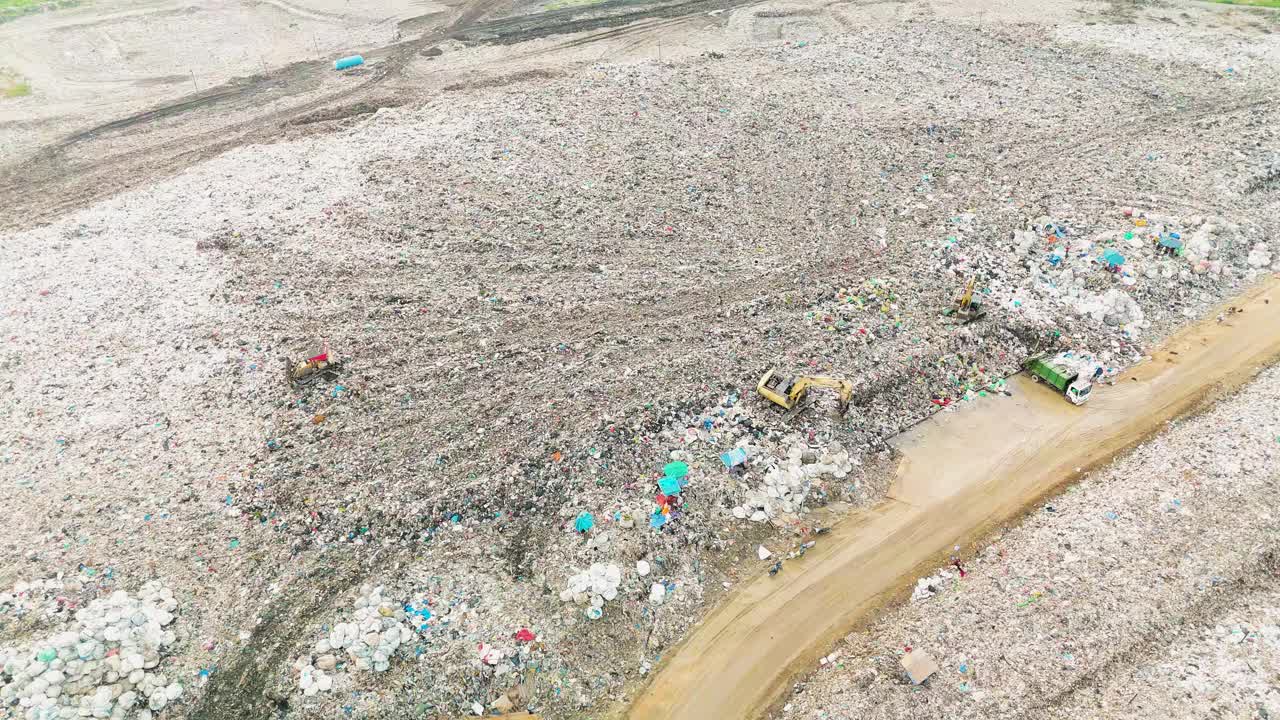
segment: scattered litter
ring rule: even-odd
[[[666,594],[666,588],[664,584],[655,581],[650,587],[649,598],[650,602],[654,604],[661,604],[664,602]]]
[[[949,571],[941,570],[935,575],[919,579],[916,584],[911,597],[912,602],[920,602],[933,596],[946,586],[953,576]]]

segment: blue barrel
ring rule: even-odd
[[[336,60],[334,64],[335,70],[342,70],[361,65],[364,63],[363,57],[359,55],[353,55]]]

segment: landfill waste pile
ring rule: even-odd
[[[145,584],[137,598],[120,589],[75,611],[73,629],[64,630],[24,646],[0,646],[0,701],[19,717],[29,720],[54,720],[81,717],[150,719],[154,713],[179,700],[183,693],[181,681],[168,679],[161,665],[177,639],[171,627],[178,604],[170,590],[155,582]]]
[[[733,515],[739,519],[748,518],[758,522],[773,517],[778,513],[800,513],[804,508],[804,504],[817,479],[829,476],[831,482],[847,478],[856,461],[838,443],[834,443],[822,454],[798,444],[792,446],[785,459],[766,471],[762,490],[748,490],[746,502],[733,508]]]
[[[933,597],[942,588],[946,586],[953,577],[952,573],[946,570],[941,570],[934,575],[924,578],[920,578],[917,582],[912,592],[911,599],[914,603]]]
[[[38,623],[56,617],[60,613],[74,609],[74,605],[63,593],[69,585],[63,581],[63,576],[60,574],[55,577],[39,579],[30,582],[18,580],[8,592],[0,592],[0,611],[12,618]]]
[[[14,512],[0,555],[0,645],[41,653],[28,639],[79,631],[74,610],[161,581],[178,602],[179,641],[145,645],[130,713],[230,717],[460,717],[521,709],[554,719],[592,716],[636,688],[709,607],[740,584],[825,541],[816,530],[886,494],[894,461],[885,441],[913,423],[979,398],[1007,399],[1006,378],[1033,354],[1075,352],[1113,376],[1163,337],[1276,269],[1280,215],[1267,185],[1277,139],[1276,75],[1264,63],[1229,76],[1061,34],[1159,28],[1159,18],[1087,19],[1071,10],[1050,23],[967,22],[923,12],[927,2],[843,33],[835,15],[801,41],[765,38],[677,62],[591,62],[557,74],[451,90],[416,106],[388,107],[270,144],[231,148],[176,175],[0,238],[0,495]],[[74,706],[114,714],[126,695],[105,637],[90,681],[42,682],[28,670],[4,676],[27,690],[19,709]],[[765,370],[845,379],[855,387],[847,414],[825,388],[791,421],[755,388]],[[960,326],[945,317],[971,277],[987,316]],[[731,29],[778,20],[753,6],[725,10]],[[1258,32],[1225,26],[1203,53],[1230,54],[1235,32]],[[949,602],[949,579],[916,607]],[[924,647],[941,664],[959,650]]]
[[[1272,369],[1204,414],[1179,421],[1111,465],[1085,476],[1018,526],[982,540],[971,557],[918,581],[911,603],[891,611],[838,643],[839,661],[816,666],[775,717],[783,718],[1034,717],[1259,717],[1280,712],[1280,693],[1272,679],[1280,661],[1280,628],[1274,607],[1280,558],[1276,521],[1280,501],[1272,490],[1280,465],[1280,370]],[[919,689],[907,684],[899,660],[906,648],[928,651],[941,669]]]
[[[1099,674],[1099,693],[1087,699],[1082,692],[1073,693],[1058,711],[1061,718],[1096,711],[1099,694],[1104,707],[1133,706],[1136,702],[1134,680],[1145,683],[1144,694],[1151,698],[1187,698],[1180,703],[1163,704],[1170,712],[1230,715],[1231,711],[1243,717],[1273,715],[1280,707],[1280,691],[1272,680],[1280,670],[1280,592],[1264,584],[1260,587],[1250,587],[1231,601],[1231,607],[1210,624],[1206,622],[1179,632],[1158,655],[1139,659],[1133,666],[1110,668]],[[1158,704],[1148,701],[1142,704],[1148,707]]]
[[[361,594],[353,603],[354,613],[350,621],[337,623],[314,646],[315,661],[310,655],[300,656],[294,667],[299,672],[298,686],[307,695],[330,690],[334,679],[324,673],[334,673],[340,664],[364,671],[385,672],[400,645],[408,643],[415,634],[408,613],[412,611],[411,607],[384,601],[381,595],[382,588],[371,588],[367,586],[361,587]],[[344,653],[348,655],[340,661],[335,653]]]
[[[605,565],[598,563],[592,565],[588,572],[579,573],[569,578],[568,587],[559,595],[563,602],[575,602],[580,605],[590,603],[585,612],[590,619],[599,619],[603,614],[603,606],[606,601],[614,600],[618,594],[618,587],[621,581],[621,572],[617,565]]]

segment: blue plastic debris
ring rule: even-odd
[[[364,63],[363,57],[359,55],[355,55],[342,58],[335,61],[334,68],[339,71],[358,66]]]
[[[650,519],[650,526],[656,529],[660,528],[665,525],[668,519],[666,515],[662,514],[660,511],[652,515]]]
[[[1124,264],[1125,260],[1124,255],[1113,249],[1106,249],[1103,254],[1103,259],[1109,266],[1116,267]]]
[[[331,397],[336,398],[338,397],[340,393],[346,390],[344,385],[339,384],[335,385],[331,392]]]
[[[681,489],[681,484],[678,478],[670,477],[664,477],[659,480],[659,489],[666,495],[676,495],[680,493]]]
[[[747,451],[743,448],[734,448],[734,449],[720,455],[720,457],[726,468],[732,468],[746,462],[747,458]]]
[[[577,517],[575,521],[575,529],[579,532],[588,532],[594,525],[594,519],[592,514],[588,512],[582,512]]]
[[[432,615],[431,611],[426,606],[416,609],[410,604],[403,606],[407,615],[418,615],[421,621],[418,625],[419,632],[428,630],[430,626],[427,621],[431,619]]]

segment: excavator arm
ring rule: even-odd
[[[960,311],[968,311],[971,305],[976,282],[976,277],[971,277],[968,281],[961,297],[957,304]]]

